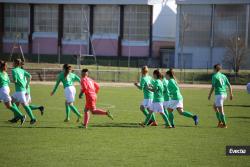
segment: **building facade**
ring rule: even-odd
[[[250,49],[250,14],[249,10],[250,6],[250,1],[248,0],[176,0],[177,6],[177,16],[176,39],[175,67],[182,68],[211,68],[213,64],[218,63],[224,64],[225,67],[230,68],[225,62],[226,56],[228,56],[228,51],[229,47],[228,41],[236,38],[235,45],[240,42],[244,44],[240,47],[245,47],[246,49]],[[244,62],[242,68],[250,69],[250,55],[248,54],[244,57]]]
[[[175,45],[176,7],[174,0],[165,1],[159,0],[32,0],[28,1],[24,0],[0,0],[0,52],[5,53],[10,53],[14,43],[18,36],[19,41],[25,54],[34,55],[55,55],[59,54],[63,56],[85,54],[100,56],[127,57],[140,57],[144,58],[159,57],[161,48],[172,47]],[[171,25],[167,23],[166,19],[171,21]]]

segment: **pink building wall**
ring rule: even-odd
[[[148,57],[149,55],[149,47],[147,46],[122,46],[122,56],[124,56],[128,57],[129,55],[129,51],[130,49],[130,53],[131,57]]]
[[[57,38],[43,37],[37,37],[33,39],[33,47],[32,45],[33,52],[34,54],[38,54],[38,52],[41,54],[57,54],[58,50],[57,42]]]
[[[3,43],[3,52],[6,53],[11,53],[11,51],[13,47],[13,43]],[[26,44],[21,44],[21,45],[23,52],[24,53],[28,53],[28,44],[24,43]],[[17,47],[14,51],[14,53],[20,53],[20,49],[18,48]]]
[[[81,45],[81,47],[80,49],[80,45],[74,44],[63,44],[62,47],[62,54],[69,55],[79,55],[81,50],[82,55],[83,54],[87,54],[87,47],[89,46],[85,45]]]
[[[95,50],[95,54],[98,56],[117,56],[118,42],[118,40],[116,39],[94,39],[93,41],[93,45]]]
[[[175,46],[175,42],[163,41],[153,41],[153,47],[152,45],[153,49],[153,57],[159,57],[160,55],[160,49],[163,48],[173,47]]]

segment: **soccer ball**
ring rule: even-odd
[[[248,83],[247,86],[247,91],[249,95],[250,93],[250,83]]]

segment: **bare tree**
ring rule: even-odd
[[[228,39],[224,41],[225,47],[227,50],[226,54],[224,57],[224,63],[230,67],[234,70],[234,72],[238,73],[241,67],[244,63],[244,61],[248,53],[249,53],[247,48],[245,44],[245,40],[244,38],[240,38],[238,35],[234,35]]]

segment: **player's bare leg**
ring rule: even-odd
[[[227,128],[226,118],[225,117],[224,110],[223,106],[222,106],[218,107],[218,108],[220,115],[220,116],[222,123],[221,129],[222,128]]]
[[[214,111],[215,111],[218,122],[218,123],[217,127],[220,128],[218,127],[222,127],[223,124],[221,120],[220,115],[219,109],[215,106],[215,103],[213,106]]]

